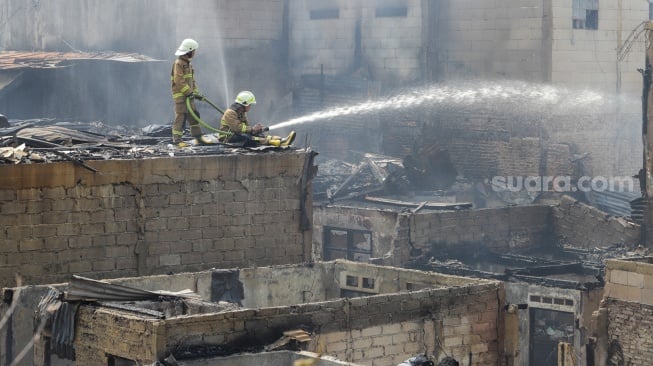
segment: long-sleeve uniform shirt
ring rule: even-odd
[[[198,87],[194,77],[194,71],[189,58],[184,55],[177,58],[174,63],[171,73],[171,82],[172,96],[176,104],[185,103],[186,97],[187,97],[194,93],[198,93]]]
[[[251,133],[251,128],[249,124],[246,112],[237,112],[242,109],[241,105],[234,103],[224,113],[221,119],[221,130],[230,132],[234,135],[229,135],[222,139],[226,142],[232,142],[236,140],[240,134]]]

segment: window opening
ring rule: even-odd
[[[323,254],[324,260],[345,259],[362,262],[365,262],[372,257],[372,233],[368,231],[355,230],[329,227],[324,227]]]
[[[572,13],[572,25],[574,29],[589,29],[594,30],[598,29],[598,0],[573,0]]]

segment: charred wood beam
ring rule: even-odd
[[[367,162],[371,169],[372,173],[379,182],[379,183],[384,184],[387,177],[387,173],[384,173],[381,168],[377,165],[375,161],[368,157]]]
[[[384,187],[375,186],[371,187],[354,192],[352,192],[346,195],[339,197],[334,198],[334,194],[330,197],[329,198],[330,202],[334,202],[351,199],[366,195],[370,193],[378,192],[382,190],[383,188]]]
[[[88,165],[81,159],[73,157],[63,152],[56,150],[51,150],[53,153],[82,167],[94,173],[98,172],[98,170]]]
[[[355,170],[333,193],[327,195],[327,199],[331,200],[338,195],[338,194],[344,187],[348,185],[351,180],[361,171],[363,167],[367,165],[368,164],[363,164],[359,166],[358,166]]]

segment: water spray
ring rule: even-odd
[[[365,102],[350,106],[336,107],[275,124],[269,127],[272,130],[331,118],[372,113],[387,110],[402,110],[424,105],[444,107],[465,107],[486,105],[494,108],[503,104],[510,108],[518,109],[522,112],[537,108],[537,111],[557,109],[563,110],[591,105],[601,105],[605,103],[605,97],[598,93],[591,91],[572,91],[547,85],[531,84],[523,82],[481,82],[467,85],[451,86],[447,85],[422,88],[393,96],[388,99]]]

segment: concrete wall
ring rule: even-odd
[[[0,50],[107,51],[141,53],[163,61],[153,66],[134,65],[104,66],[103,72],[99,73],[76,67],[74,72],[67,73],[60,70],[25,74],[22,79],[47,80],[45,94],[35,86],[24,83],[17,85],[0,106],[9,118],[40,118],[44,116],[108,122],[129,125],[165,124],[173,120],[173,102],[170,96],[170,71],[176,49],[184,38],[195,38],[200,46],[194,62],[197,82],[201,92],[222,108],[227,108],[240,90],[254,90],[259,103],[249,116],[258,121],[268,120],[277,110],[272,100],[281,98],[289,92],[290,86],[287,76],[287,48],[285,0],[258,1],[248,0],[238,2],[201,0],[190,5],[184,1],[155,1],[149,0],[106,2],[96,0],[86,1],[48,1],[27,4],[19,0],[7,0],[0,5]],[[208,107],[202,116],[211,123],[219,121],[219,116],[208,119],[215,111]],[[64,109],[73,98],[76,109],[69,112]],[[38,103],[37,109],[29,107]]]
[[[335,205],[327,206],[315,206],[313,219],[314,221],[313,238],[313,255],[315,259],[323,259],[323,249],[322,245],[324,238],[324,226],[370,231],[372,239],[372,257],[382,257],[387,254],[391,255],[396,251],[402,250],[396,246],[400,242],[405,242],[406,237],[402,236],[402,230],[397,212],[388,210],[368,209]]]
[[[250,120],[268,125],[270,120],[277,113],[282,113],[277,107],[284,96],[289,93],[292,85],[288,77],[288,31],[287,0],[273,0],[269,1],[249,0],[236,2],[225,0],[200,0],[191,5],[184,1],[176,1],[177,14],[175,32],[176,38],[171,39],[168,55],[172,55],[183,38],[193,38],[199,42],[200,46],[195,62],[198,82],[201,91],[224,110],[233,102],[237,93],[243,90],[251,90],[256,95],[257,105],[248,113]],[[211,115],[217,114],[215,125],[218,125],[220,115],[213,110],[206,110]],[[287,116],[276,116],[282,118]]]
[[[20,274],[24,284],[53,283],[65,281],[72,273],[95,278],[109,278],[216,268],[302,262],[310,258],[311,232],[302,230],[301,220],[304,214],[311,218],[311,193],[302,191],[299,185],[307,153],[298,151],[276,154],[245,154],[87,162],[99,172],[94,173],[72,163],[17,165],[0,166],[0,205],[3,214],[0,218],[0,286],[14,285],[14,274]],[[308,198],[304,212],[299,205],[304,193]]]
[[[234,270],[243,288],[242,306],[250,309],[288,307],[298,304],[326,302],[341,297],[340,289],[363,291],[369,295],[382,294],[429,288],[445,288],[475,284],[477,280],[467,278],[420,271],[409,271],[391,267],[383,267],[343,261],[330,262],[301,265],[283,265],[277,266],[178,273],[162,275],[105,279],[106,282],[148,291],[158,291],[162,290],[174,292],[185,290],[190,290],[198,294],[204,302],[217,301],[224,298],[225,283],[221,281],[225,275],[231,276]],[[0,344],[7,346],[0,348],[0,365],[9,365],[32,338],[33,332],[39,325],[34,316],[34,312],[39,302],[52,286],[64,292],[67,284],[33,285],[5,289],[2,295],[3,301],[0,305],[0,318],[11,314],[5,327],[0,330]],[[373,278],[375,285],[372,289],[359,288],[348,286],[346,276]],[[51,365],[70,365],[71,361],[58,359],[56,355],[51,355]],[[20,365],[33,365],[36,354],[28,353]],[[42,344],[37,344],[37,348],[41,353],[45,351]]]
[[[433,42],[436,48],[438,74],[446,79],[457,78],[477,78],[486,79],[509,78],[599,90],[612,93],[617,91],[618,78],[621,77],[621,91],[625,94],[638,96],[641,92],[641,78],[636,70],[644,63],[644,40],[640,37],[633,44],[625,59],[617,64],[617,49],[623,46],[630,33],[642,22],[648,20],[648,2],[623,1],[599,3],[599,13],[598,30],[572,29],[572,2],[564,0],[553,0],[503,1],[499,4],[492,0],[479,1],[441,1],[437,7],[436,36]]]
[[[605,248],[615,245],[621,245],[627,247],[633,247],[641,243],[641,226],[619,217],[613,217],[593,207],[574,200],[567,196],[563,196],[559,205],[553,208],[553,218],[556,238],[563,243],[572,247],[585,249],[598,248]]]
[[[496,252],[518,251],[541,246],[554,245],[551,241],[547,240],[551,227],[550,207],[534,205],[532,206],[509,207],[493,209],[467,210],[429,213],[411,216],[411,247],[425,253],[434,250],[446,249],[466,251],[473,250],[475,245],[481,244],[486,248]]]
[[[578,322],[572,325],[574,334],[572,344],[576,359],[581,360],[578,365],[585,365],[585,359],[587,351],[588,338],[591,334],[590,320],[592,312],[598,307],[602,289],[583,290],[548,287],[520,282],[505,282],[506,301],[513,304],[526,303],[529,308],[518,311],[518,318],[519,328],[515,360],[515,364],[522,365],[529,364],[531,336],[531,324],[538,319],[531,319],[530,309],[541,309],[571,313]],[[573,301],[573,305],[561,305],[530,301],[532,294],[537,298],[548,297],[555,299],[568,299]]]
[[[416,256],[435,251],[464,252],[474,250],[479,245],[496,252],[516,252],[536,248],[547,248],[562,244],[580,249],[605,248],[618,244],[627,247],[634,247],[640,243],[640,226],[623,218],[613,217],[597,209],[574,200],[564,195],[559,204],[554,206],[534,205],[452,211],[437,211],[412,213],[401,213],[389,210],[354,207],[344,202],[314,207],[313,255],[317,258],[322,258],[323,235],[324,226],[344,229],[367,230],[373,233],[373,243],[372,257],[381,262],[400,266]]]
[[[553,245],[548,239],[552,229],[551,210],[549,206],[527,206],[490,209],[430,212],[421,212],[414,214],[400,213],[387,210],[361,209],[340,204],[314,207],[314,230],[313,245],[317,258],[321,258],[323,237],[317,233],[323,232],[325,226],[361,230],[370,230],[373,234],[373,249],[372,256],[386,263],[400,266],[414,256],[440,249],[464,250],[473,249],[475,245],[481,244],[495,251],[500,252],[512,250],[517,251],[543,245]]]
[[[653,270],[652,257],[627,260],[611,259],[606,261],[606,284],[604,293],[605,305],[608,315],[608,339],[611,348],[623,364],[640,365],[648,365],[653,357],[653,335],[651,331],[653,327]]]
[[[435,354],[439,359],[448,354],[466,364],[483,365],[498,363],[501,346],[501,309],[504,293],[503,286],[497,282],[454,277],[448,280],[434,280],[450,283],[443,288],[431,288],[411,292],[391,293],[353,298],[345,298],[313,303],[187,316],[156,320],[126,314],[112,309],[81,307],[78,313],[77,334],[75,345],[77,362],[90,365],[106,363],[107,353],[147,363],[160,358],[181,345],[218,344],[230,345],[257,342],[274,342],[283,331],[306,325],[314,330],[313,340],[305,347],[309,351],[329,355],[348,362],[371,364],[397,364],[419,353]],[[391,282],[408,270],[390,269],[395,275],[379,272],[381,276],[392,276],[386,280]],[[358,273],[357,265],[335,263],[350,274]],[[362,265],[360,274],[365,275],[369,266]],[[121,339],[120,345],[115,343],[116,336]],[[425,279],[429,274],[418,276]]]
[[[481,1],[456,1],[444,0],[435,5],[435,38],[432,46],[436,49],[438,76],[443,79],[490,79],[505,78],[532,81],[547,81],[547,50],[543,43],[544,17],[545,9],[541,0]]]
[[[19,0],[6,0],[0,7],[0,49],[14,50],[89,51],[113,51],[136,52],[158,57],[165,55],[175,43],[175,22],[177,2],[162,2],[154,0],[143,0],[137,1],[121,0],[109,3],[100,0],[80,1],[71,1],[59,0],[31,3],[27,4]]]
[[[564,0],[552,0],[552,60],[551,81],[555,84],[589,88],[611,92],[617,92],[617,77],[621,78],[621,91],[625,94],[637,96],[641,94],[642,79],[636,70],[643,67],[645,47],[643,35],[635,41],[623,61],[617,62],[617,50],[623,46],[629,36],[639,24],[649,19],[649,4],[644,1],[616,1],[600,2],[598,13],[598,30],[572,29],[572,3]],[[619,68],[622,75],[616,74]]]
[[[336,0],[315,2],[300,0],[289,0],[291,75],[316,74],[323,72],[328,75],[346,74],[354,72],[359,72],[375,80],[392,82],[417,80],[423,74],[423,43],[426,36],[423,9],[425,2],[418,0],[412,0],[399,2],[387,1],[352,1]],[[377,8],[399,8],[406,7],[406,15],[389,17],[377,16]],[[322,19],[311,19],[311,14],[325,10],[337,11],[337,17]]]
[[[323,301],[339,296],[339,288],[334,276],[332,266],[321,266],[299,267],[290,265],[286,267],[268,267],[246,268],[241,270],[239,278],[244,288],[244,295],[243,306],[251,308],[286,306],[302,303]]]

